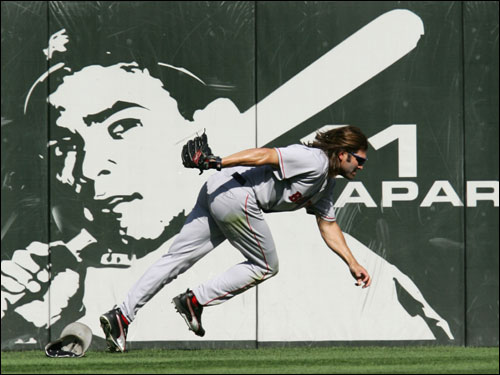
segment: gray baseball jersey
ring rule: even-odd
[[[164,286],[191,267],[196,262],[226,239],[244,255],[246,261],[236,265],[213,279],[204,283],[192,290],[200,304],[205,306],[219,304],[273,276],[278,272],[278,261],[274,240],[264,217],[265,212],[293,211],[305,207],[308,213],[315,214],[328,221],[335,221],[332,192],[335,182],[333,178],[328,178],[328,158],[322,150],[301,145],[293,145],[283,148],[276,148],[279,160],[279,169],[268,166],[227,168],[209,177],[200,192],[195,206],[168,252],[152,265],[130,290],[120,308],[129,321],[133,321],[138,310]]]
[[[270,166],[254,167],[236,167],[231,169],[240,173],[249,183],[253,187],[259,207],[265,212],[293,211],[305,207],[309,213],[320,215],[324,220],[334,221],[335,217],[332,196],[335,179],[328,179],[329,160],[322,150],[301,145],[292,145],[284,148],[276,148],[279,160],[279,169],[275,169]]]

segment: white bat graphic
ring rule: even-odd
[[[259,102],[243,113],[243,117],[257,118],[257,147],[261,147],[334,103],[393,64],[414,49],[424,31],[423,21],[411,11],[400,9],[387,12],[380,16],[353,34]]]

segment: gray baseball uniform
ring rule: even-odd
[[[305,207],[308,213],[318,215],[328,221],[334,221],[335,217],[332,196],[335,178],[328,179],[328,158],[322,150],[301,145],[292,145],[284,148],[276,148],[279,160],[279,169],[270,166],[226,168],[210,177],[201,189],[195,206],[168,252],[152,265],[138,281],[134,284],[120,308],[129,321],[133,321],[138,310],[146,303],[165,285],[187,270],[205,255],[226,239],[244,255],[246,261],[236,265],[213,279],[192,290],[199,303],[205,306],[219,304],[273,276],[278,272],[278,260],[272,235],[262,213],[297,210]]]

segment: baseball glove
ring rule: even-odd
[[[193,139],[188,141],[183,147],[181,156],[184,167],[189,168],[198,168],[201,175],[205,169],[214,169],[221,170],[221,158],[217,156],[214,156],[208,144],[208,140],[205,132],[200,136],[198,136]]]

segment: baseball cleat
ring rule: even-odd
[[[184,319],[190,330],[191,330],[197,335],[202,337],[206,333],[202,326],[201,319],[201,315],[204,308],[200,305],[195,305],[192,301],[194,294],[188,289],[186,292],[179,295],[177,297],[173,298],[172,303],[174,304],[177,311]]]
[[[128,327],[128,323],[119,308],[115,308],[100,316],[100,323],[105,335],[108,348],[109,351],[114,352],[125,352],[126,348],[126,339]]]

